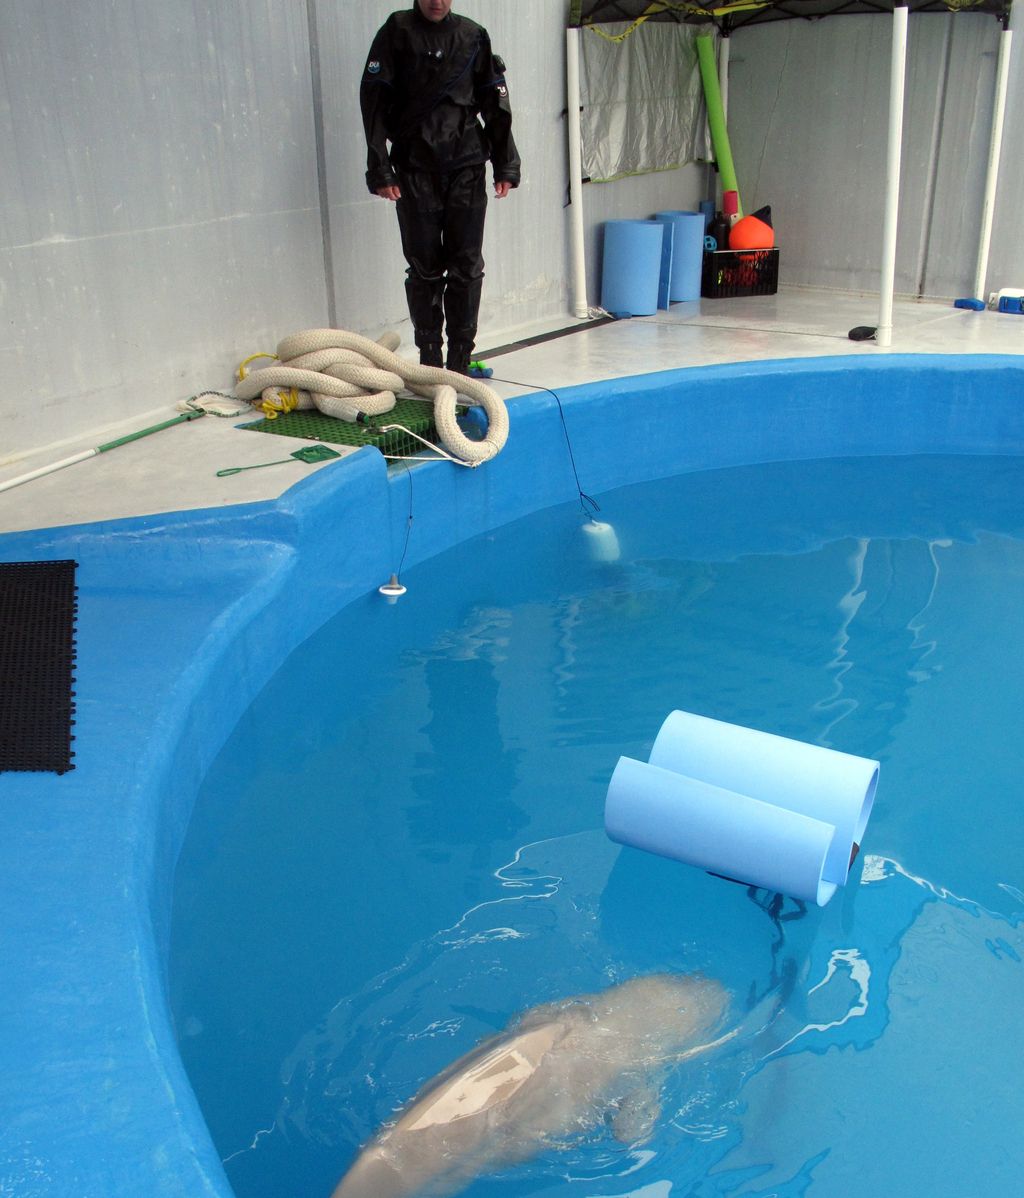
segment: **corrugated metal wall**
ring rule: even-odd
[[[397,229],[390,206],[366,193],[357,90],[368,43],[396,0],[2,0],[0,24],[0,460],[149,415],[203,388],[228,388],[237,361],[299,328],[330,323],[372,334],[395,326],[409,339]],[[865,16],[742,31],[735,36],[731,126],[745,202],[772,202],[776,212],[785,279],[843,287],[877,287],[889,21]],[[568,283],[564,101],[564,0],[461,0],[456,9],[484,23],[506,61],[525,173],[522,188],[490,211],[481,340],[566,313]],[[899,289],[943,295],[963,294],[972,276],[994,71],[995,22],[965,15],[911,20],[905,217],[901,229]],[[702,167],[585,188],[590,301],[599,301],[600,222],[695,204],[705,189]],[[1024,182],[1023,46],[1012,79],[1000,206],[993,245],[992,286],[1020,284],[1024,268],[1013,196]]]

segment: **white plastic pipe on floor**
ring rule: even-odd
[[[176,425],[192,421],[204,415],[203,411],[197,410],[180,415],[163,422],[123,436],[112,441],[93,447],[0,483],[0,492],[6,491],[56,472]]]
[[[582,142],[580,112],[580,78],[579,74],[580,54],[580,29],[569,27],[566,31],[566,56],[567,118],[570,206],[570,252],[574,316],[583,320],[589,316],[585,256],[585,236],[582,191]]]
[[[993,120],[979,243],[977,265],[973,296],[981,301],[986,299],[985,287],[988,264],[1004,123],[1012,42],[1012,31],[1005,28],[1001,35],[998,55]]]
[[[97,446],[65,458],[0,483],[0,493],[69,467],[101,453]]]
[[[886,176],[886,195],[883,240],[879,319],[875,339],[879,346],[888,347],[892,342],[892,335],[897,233],[898,218],[907,44],[908,9],[901,5],[894,7],[891,58],[889,124]]]

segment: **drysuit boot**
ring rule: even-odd
[[[417,341],[419,348],[420,365],[443,368],[442,344],[440,340],[420,342],[417,334]]]
[[[447,370],[468,376],[473,347],[473,340],[449,339],[447,357]]]
[[[409,271],[406,281],[407,302],[414,333],[414,340],[421,353],[421,364],[441,366],[441,350],[443,318],[444,277],[428,278]],[[424,358],[428,354],[431,358],[430,362]]]

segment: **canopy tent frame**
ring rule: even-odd
[[[718,62],[723,96],[728,94],[728,37],[737,29],[784,19],[816,20],[831,15],[892,15],[893,23],[882,254],[879,291],[879,315],[875,338],[880,346],[891,346],[905,83],[909,14],[914,13],[974,12],[995,16],[1001,24],[992,125],[974,284],[975,298],[983,300],[995,207],[1012,43],[1009,21],[1012,0],[821,0],[689,0],[570,0],[566,47],[571,226],[570,243],[573,286],[573,314],[580,319],[588,316],[582,176],[582,140],[580,116],[580,31],[589,27],[626,21],[635,29],[648,20],[712,25],[721,33],[723,50]]]
[[[739,28],[780,20],[815,20],[834,15],[889,15],[895,6],[893,0],[570,0],[567,24],[572,27],[585,27],[621,22],[632,22],[636,25],[648,21],[713,24],[725,37]],[[1012,0],[894,0],[908,8],[911,14],[924,13],[975,12],[994,16],[1008,24]]]

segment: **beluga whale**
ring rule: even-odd
[[[332,1198],[451,1198],[477,1177],[527,1160],[609,1120],[616,1138],[632,1144],[649,1134],[659,1114],[659,1087],[669,1067],[714,1048],[737,1035],[736,1030],[711,1041],[728,1006],[728,993],[718,982],[701,976],[664,974],[640,976],[601,991],[531,1008],[502,1033],[483,1042],[429,1082],[413,1098],[394,1123],[386,1126],[364,1147],[333,1192]]]

